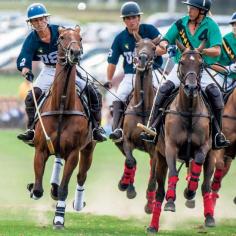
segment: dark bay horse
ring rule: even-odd
[[[194,198],[198,185],[199,178],[204,164],[204,181],[202,185],[202,193],[204,198],[209,195],[210,189],[210,177],[213,172],[214,166],[210,159],[206,158],[207,154],[211,148],[212,144],[210,129],[210,116],[201,94],[200,84],[203,67],[203,61],[200,52],[205,44],[200,45],[198,50],[191,50],[185,47],[177,41],[177,46],[182,52],[181,58],[178,65],[178,76],[180,80],[180,84],[179,91],[173,102],[169,105],[165,111],[165,123],[163,132],[160,133],[156,147],[156,154],[154,158],[156,159],[156,168],[155,175],[157,183],[156,201],[152,217],[151,223],[148,229],[149,232],[157,232],[159,227],[159,220],[163,201],[165,196],[167,202],[164,208],[165,211],[175,211],[176,187],[178,180],[178,171],[176,167],[176,161],[178,159],[190,166],[190,172],[188,180],[188,185],[184,193],[185,196],[188,200]],[[168,185],[167,191],[165,195],[165,181],[167,173],[169,168]],[[205,199],[204,206],[205,208]]]
[[[127,197],[131,199],[136,196],[136,192],[134,186],[134,180],[136,168],[136,161],[133,155],[133,150],[136,149],[147,152],[151,159],[155,150],[155,145],[145,142],[140,139],[140,134],[142,131],[142,129],[137,127],[138,123],[146,124],[152,107],[154,95],[154,90],[152,80],[152,67],[153,61],[155,54],[155,49],[160,40],[160,36],[152,40],[150,39],[142,39],[139,34],[134,34],[136,41],[136,45],[134,63],[136,67],[136,71],[135,80],[134,90],[132,96],[124,115],[123,128],[123,141],[116,144],[125,156],[126,157],[125,164],[124,173],[120,181],[118,186],[121,191],[127,191]],[[148,202],[145,207],[145,211],[150,214],[152,210],[152,206],[155,196],[155,180],[154,185],[150,179],[149,186],[147,192],[147,196]]]
[[[217,199],[219,196],[218,192],[220,190],[223,177],[227,174],[230,168],[233,159],[235,158],[236,154],[236,90],[234,87],[233,91],[228,98],[224,109],[222,125],[222,130],[227,138],[230,142],[230,146],[224,149],[216,150],[211,150],[210,155],[216,159],[215,167],[216,167],[213,178],[211,187],[212,189],[212,194],[211,199],[212,201],[210,206],[211,208],[211,213],[213,218],[214,216],[214,211]],[[236,197],[234,201],[236,205]],[[234,186],[231,187],[235,188]]]
[[[77,176],[77,186],[75,195],[74,206],[74,210],[80,210],[84,207],[83,196],[83,186],[87,176],[87,172],[91,165],[93,153],[96,143],[92,141],[91,130],[88,118],[86,117],[84,109],[76,90],[75,82],[76,78],[76,65],[79,61],[82,48],[79,26],[74,29],[59,28],[58,51],[58,60],[56,66],[55,78],[51,88],[50,93],[41,109],[41,114],[44,127],[48,135],[51,139],[55,150],[55,155],[65,160],[63,175],[58,189],[57,204],[53,224],[55,228],[64,228],[64,218],[66,203],[65,203],[68,193],[68,186],[70,178],[79,161],[79,170]],[[38,121],[35,128],[35,138],[34,142],[35,146],[34,166],[35,176],[35,183],[30,185],[31,198],[38,199],[43,196],[43,188],[42,183],[45,166],[50,154],[41,124]]]

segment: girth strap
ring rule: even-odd
[[[146,111],[144,112],[140,111],[140,112],[132,110],[127,110],[127,112],[126,110],[124,114],[127,115],[131,115],[144,117],[148,117],[150,113],[150,111]]]
[[[184,112],[178,111],[180,112],[178,112],[174,110],[165,110],[164,113],[170,113],[175,115],[179,115],[185,117],[191,117],[189,116],[194,117],[198,117],[211,118],[211,116],[207,114],[202,113],[198,113]]]
[[[234,116],[224,115],[221,117],[229,119],[236,120],[236,117]]]
[[[85,116],[86,118],[86,114],[85,113],[80,111],[75,111],[65,110],[63,111],[53,111],[43,112],[41,115],[41,117],[45,116],[49,116],[62,115],[74,115]]]

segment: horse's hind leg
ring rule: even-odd
[[[118,185],[119,190],[124,191],[126,191],[127,197],[127,198],[131,199],[135,198],[137,193],[136,193],[134,185],[134,181],[136,169],[136,161],[132,154],[133,147],[131,147],[131,145],[128,141],[124,141],[123,146],[126,157],[124,169],[124,172]]]
[[[156,178],[155,174],[156,162],[156,158],[150,158],[150,175],[149,179],[148,186],[146,193],[146,196],[147,202],[144,208],[144,209],[147,214],[151,214],[153,210],[154,204],[155,206],[156,189]]]
[[[77,184],[75,192],[75,196],[74,200],[73,207],[76,211],[80,211],[84,208],[85,204],[84,199],[84,184],[86,180],[87,176],[87,172],[91,166],[92,162],[94,146],[94,144],[90,143],[86,148],[81,151],[80,156],[79,167],[79,171],[77,175]]]
[[[35,178],[35,182],[34,184],[32,183],[28,184],[27,188],[30,192],[30,197],[34,199],[35,200],[37,200],[43,196],[43,188],[42,183],[45,166],[45,164],[48,159],[48,155],[47,151],[42,152],[37,149],[35,150],[34,165]]]
[[[157,183],[157,189],[155,199],[156,200],[154,205],[151,222],[149,227],[147,228],[147,232],[154,233],[158,232],[159,228],[159,219],[160,219],[162,203],[163,203],[165,196],[165,181],[167,173],[167,164],[165,158],[161,155],[159,154],[156,165],[155,171]]]
[[[202,191],[204,210],[205,222],[205,226],[208,227],[213,227],[215,226],[214,211],[214,200],[213,200],[216,196],[214,192],[211,192],[211,178],[213,174],[215,165],[215,160],[214,156],[209,153],[204,163],[204,176],[202,186]]]
[[[58,200],[58,190],[60,183],[60,172],[63,166],[63,162],[62,158],[58,155],[57,155],[54,160],[53,169],[50,181],[51,187],[51,196],[53,200]]]
[[[56,207],[55,216],[54,215],[53,225],[55,229],[60,229],[64,228],[64,218],[66,205],[65,201],[67,197],[68,193],[68,187],[69,181],[74,170],[78,163],[78,153],[77,148],[75,151],[74,149],[66,159],[64,169],[62,178],[61,183],[58,190],[58,199]]]

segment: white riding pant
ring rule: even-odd
[[[179,87],[180,83],[180,81],[177,75],[178,64],[175,64],[175,65],[171,71],[168,75],[167,77],[166,75],[166,79],[172,81],[175,85],[175,87]],[[206,70],[203,69],[201,80],[201,87],[204,91],[206,88],[209,84],[215,83],[211,77],[206,71]],[[212,74],[214,74],[214,71],[210,69],[207,70]]]
[[[42,91],[43,92],[47,92],[51,86],[54,80],[55,72],[56,72],[56,68],[48,66],[44,66],[40,73],[36,79],[33,83],[33,86],[36,87],[40,88]],[[83,80],[77,76],[76,79],[76,83],[82,91],[84,89],[86,85],[86,81]]]
[[[135,81],[135,74],[125,74],[124,78],[123,79],[119,85],[118,90],[117,88],[116,96],[119,98],[115,98],[114,101],[119,101],[119,99],[124,102],[128,100],[127,99],[129,95],[132,91],[134,89]],[[153,71],[152,73],[153,77],[152,79],[153,85],[156,89],[157,88],[159,81],[158,83],[157,76],[157,71]]]
[[[218,73],[215,77],[216,81],[220,84],[219,85],[228,91],[231,89],[236,87],[236,78],[233,78],[227,77],[227,81],[225,83],[225,76]]]

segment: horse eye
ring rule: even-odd
[[[60,40],[64,40],[64,37],[62,36],[60,36]]]
[[[80,41],[82,41],[82,37],[81,36]]]

